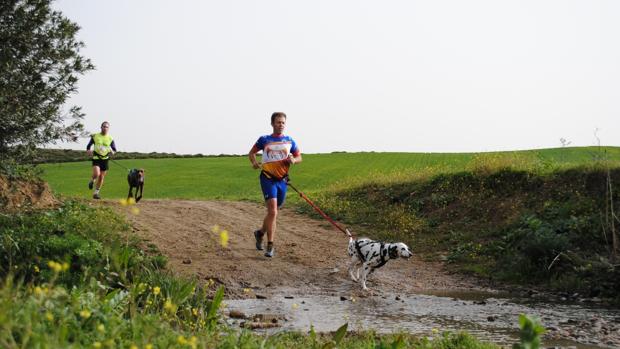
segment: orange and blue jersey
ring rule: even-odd
[[[252,152],[257,152],[262,150],[262,168],[267,172],[279,178],[284,178],[288,173],[290,165],[287,159],[289,155],[297,156],[301,153],[295,141],[290,136],[282,135],[270,135],[262,136],[257,140],[252,149]]]

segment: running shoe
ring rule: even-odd
[[[273,257],[275,253],[275,248],[274,250],[273,244],[268,244],[266,253],[264,254],[266,258],[267,257]]]
[[[260,230],[257,230],[253,232],[256,240],[256,249],[259,250],[263,250],[262,241],[264,233]]]

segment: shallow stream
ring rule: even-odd
[[[473,292],[452,292],[434,293],[428,292],[424,294],[408,295],[386,294],[361,298],[334,296],[307,296],[301,297],[284,295],[261,299],[227,300],[228,310],[235,310],[251,318],[258,314],[280,316],[279,326],[264,331],[293,330],[307,332],[312,325],[317,332],[332,332],[345,323],[349,323],[349,330],[374,330],[380,333],[393,332],[401,330],[414,334],[431,337],[439,330],[465,330],[479,339],[507,346],[518,341],[518,318],[521,313],[538,316],[548,331],[543,340],[544,347],[582,348],[620,348],[620,309],[610,309],[596,303],[574,302],[570,303],[528,298],[521,299],[495,293]],[[232,324],[240,324],[246,320],[231,320]]]

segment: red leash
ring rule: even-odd
[[[301,192],[287,180],[287,185],[295,191],[309,204],[323,217],[327,220],[335,227],[339,230],[347,235],[347,236],[352,237],[352,234],[348,230],[343,228],[339,225],[310,200],[305,194]],[[271,177],[278,178],[267,171],[261,170],[266,174]]]
[[[333,225],[342,232],[346,234],[350,237],[352,236],[350,232],[348,230],[344,229],[340,226],[331,218],[326,214],[318,207],[303,193],[298,190],[289,182],[287,182],[288,187],[289,186],[295,191],[308,203],[320,214]]]

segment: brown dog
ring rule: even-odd
[[[132,197],[133,188],[136,188],[134,196],[136,204],[142,198],[144,183],[145,176],[144,169],[131,169],[127,177],[128,182],[129,186],[128,199]],[[137,194],[139,190],[139,195]]]

